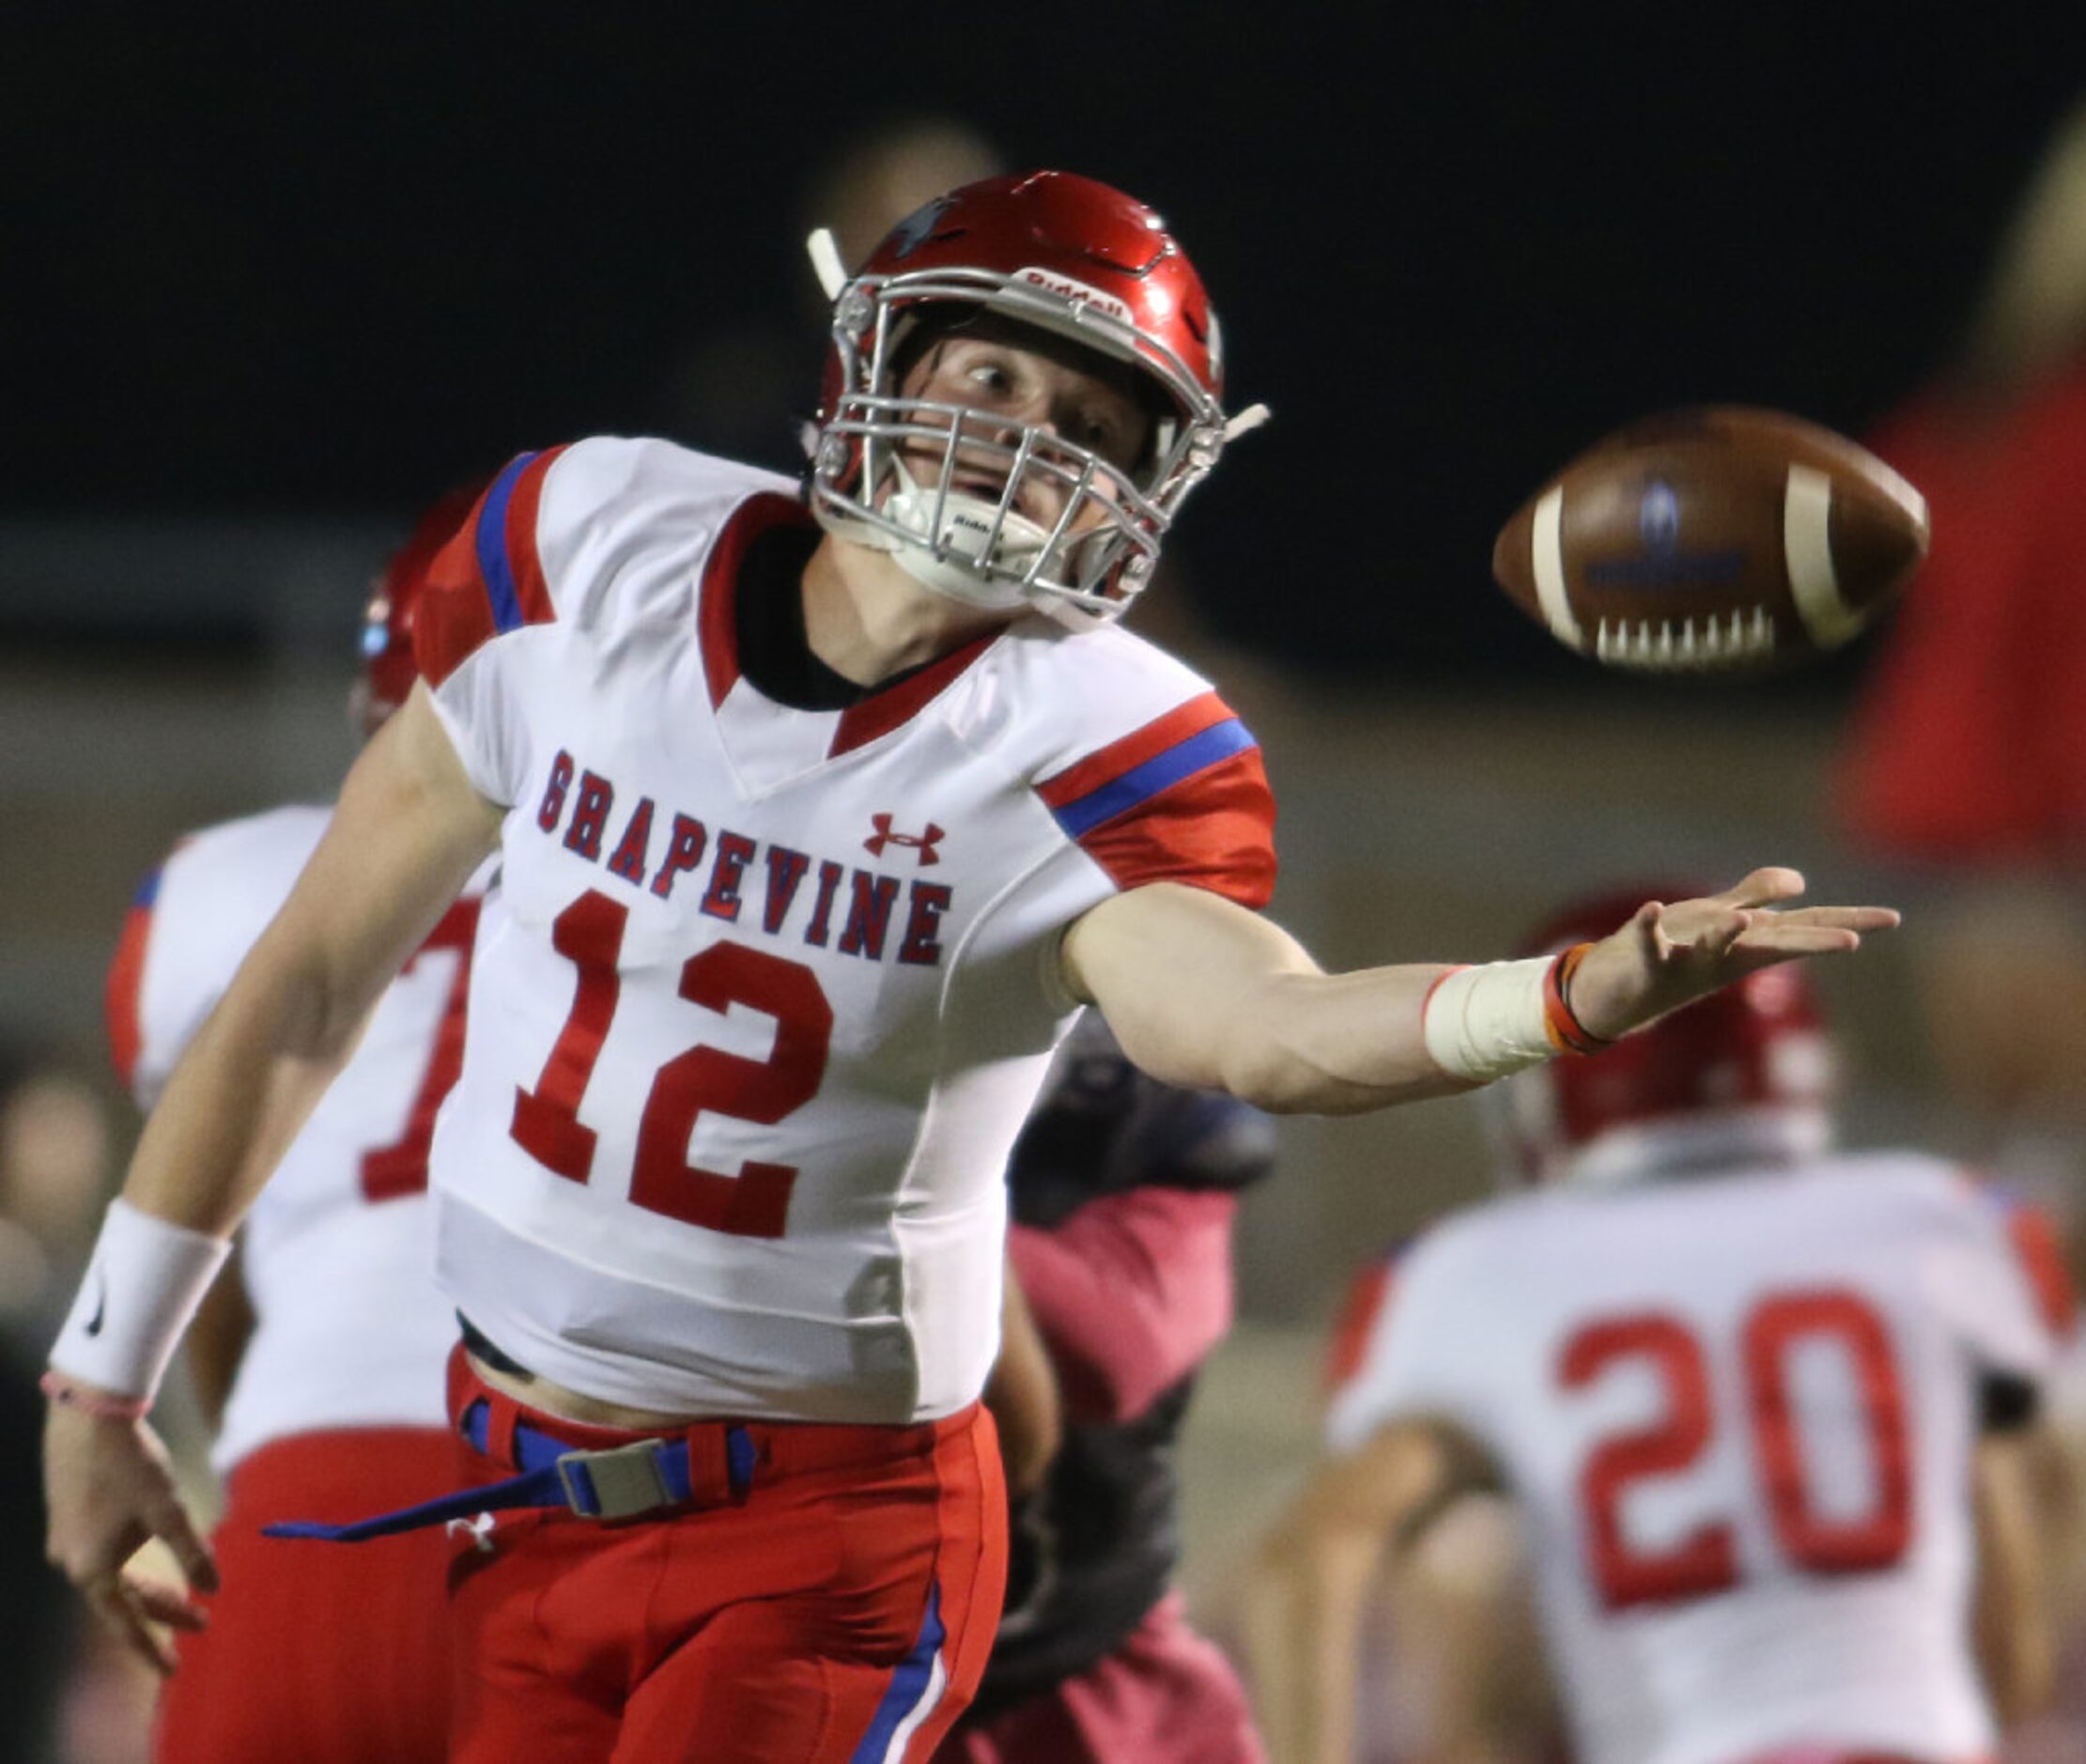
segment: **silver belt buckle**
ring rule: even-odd
[[[633,1517],[674,1503],[658,1461],[666,1443],[646,1438],[618,1448],[569,1451],[554,1460],[568,1508],[579,1516],[605,1521]],[[582,1503],[572,1473],[583,1465],[595,1497],[592,1510]]]

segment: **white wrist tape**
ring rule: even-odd
[[[1545,1029],[1544,983],[1553,960],[1543,957],[1476,966],[1454,970],[1438,982],[1428,998],[1423,1015],[1423,1035],[1429,1054],[1443,1070],[1458,1077],[1485,1083],[1550,1059],[1556,1051]]]
[[[110,1392],[148,1400],[154,1396],[175,1348],[229,1252],[229,1242],[169,1223],[116,1199],[112,1201],[76,1299],[53,1348],[49,1362],[58,1372]]]

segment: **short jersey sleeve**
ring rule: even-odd
[[[2045,1212],[1998,1188],[1965,1181],[1957,1186],[1939,1278],[1939,1301],[1977,1365],[1986,1372],[2041,1382],[2078,1326],[2078,1300],[2050,1219]]]
[[[1123,890],[1167,881],[1204,888],[1254,909],[1264,906],[1272,895],[1276,871],[1274,842],[1275,807],[1257,741],[1230,707],[1214,692],[1204,692],[1038,782],[1038,793],[1062,830]]]
[[[103,986],[104,1020],[113,1066],[142,1108],[152,1107],[181,1054],[225,990],[248,951],[286,899],[327,823],[326,810],[298,805],[214,828],[183,840],[135,890]]]
[[[1470,1364],[1470,1335],[1455,1320],[1462,1296],[1457,1278],[1459,1237],[1435,1232],[1367,1266],[1356,1278],[1333,1335],[1326,1371],[1325,1437],[1329,1449],[1341,1454],[1360,1448],[1376,1431],[1393,1420],[1422,1415],[1467,1420],[1467,1401],[1475,1375]]]
[[[542,507],[546,480],[565,448],[519,455],[498,474],[459,529],[429,563],[413,627],[415,661],[474,788],[494,802],[513,801],[526,761],[512,658],[500,641],[531,625],[548,624],[557,614],[543,563]]]

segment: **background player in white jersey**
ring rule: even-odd
[[[149,1533],[207,1571],[140,1421],[162,1359],[268,1162],[249,1099],[256,1072],[316,1096],[375,994],[491,849],[502,861],[474,960],[466,1060],[432,1153],[440,1278],[475,1330],[451,1386],[480,1507],[519,1506],[456,1580],[459,1756],[923,1756],[976,1687],[1003,1586],[1004,1504],[980,1392],[997,1337],[1006,1154],[1075,1007],[1096,1002],[1134,1060],[1154,1075],[1286,1109],[1358,1110],[1444,1092],[1628,1029],[1712,987],[1798,954],[1851,950],[1886,909],[1795,907],[1796,874],[1759,870],[1726,894],[1657,908],[1566,963],[1396,967],[1330,977],[1259,911],[1273,887],[1272,805],[1254,740],[1206,682],[1111,623],[1148,578],[1172,515],[1250,415],[1226,417],[1220,333],[1196,271],[1151,210],[1091,180],[1043,172],[966,186],[901,223],[853,278],[823,252],[837,305],[808,510],[784,479],[659,442],[596,439],[513,461],[433,569],[415,640],[425,681],[352,770],[328,836],[167,1088],[52,1359],[51,1550],[107,1621],[132,1634],[178,1596],[122,1577],[122,1558]]]
[[[285,1154],[188,1338],[195,1385],[218,1431],[211,1462],[225,1482],[226,1507],[212,1540],[227,1586],[205,1604],[209,1627],[178,1634],[179,1666],[159,1702],[152,1744],[161,1764],[432,1763],[446,1756],[450,1660],[440,1586],[449,1547],[438,1529],[378,1552],[327,1552],[288,1566],[258,1528],[295,1517],[351,1518],[370,1506],[426,1500],[455,1484],[455,1449],[443,1420],[442,1376],[456,1323],[433,1280],[426,1162],[435,1114],[461,1065],[468,967],[484,881],[474,877],[384,994],[352,1058]],[[110,973],[106,1006],[113,1057],[142,1107],[153,1106],[172,1067],[293,885],[328,823],[328,809],[296,804],[188,835],[139,890]],[[481,485],[439,500],[382,572],[368,611],[354,709],[367,735],[397,709],[416,676],[409,638],[425,565],[469,513]]]
[[[1830,1151],[1831,1050],[1800,970],[1762,972],[1591,1060],[1518,1075],[1494,1093],[1517,1180],[1537,1185],[1456,1216],[1362,1278],[1328,1413],[1329,1459],[1259,1552],[1244,1609],[1262,1719],[1282,1764],[1351,1757],[1357,1640],[1374,1567],[1468,1493],[1503,1490],[1517,1508],[1574,1756],[1589,1764],[1733,1764],[1779,1756],[1980,1760],[1995,1748],[1994,1711],[2015,1713],[2039,1696],[2048,1669],[2025,1456],[2042,1379],[2074,1311],[2047,1221],[1979,1190],[1955,1169],[1917,1153]],[[1549,928],[1536,947],[1555,949],[1615,924],[1635,895],[1587,903]]]

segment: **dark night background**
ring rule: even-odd
[[[41,9],[12,23],[0,149],[9,186],[0,230],[0,522],[215,517],[407,519],[435,490],[520,448],[604,428],[723,440],[687,398],[682,365],[706,336],[796,332],[807,404],[821,344],[800,243],[813,171],[858,129],[935,109],[981,126],[1015,163],[1061,163],[1123,185],[1161,209],[1195,255],[1227,320],[1234,403],[1265,399],[1278,421],[1237,448],[1190,509],[1180,544],[1198,596],[1223,631],[1269,656],[1354,675],[1462,686],[1510,678],[1593,680],[1494,595],[1486,573],[1492,530],[1534,486],[1597,435],[1648,409],[1707,398],[1782,405],[1856,433],[1945,357],[2008,207],[2086,66],[2058,24],[2006,7],[1957,10],[1946,35],[1874,7],[977,8],[969,12],[510,6],[493,8]],[[0,578],[0,633],[99,634],[94,610]],[[756,443],[775,464],[794,461],[781,410]]]

